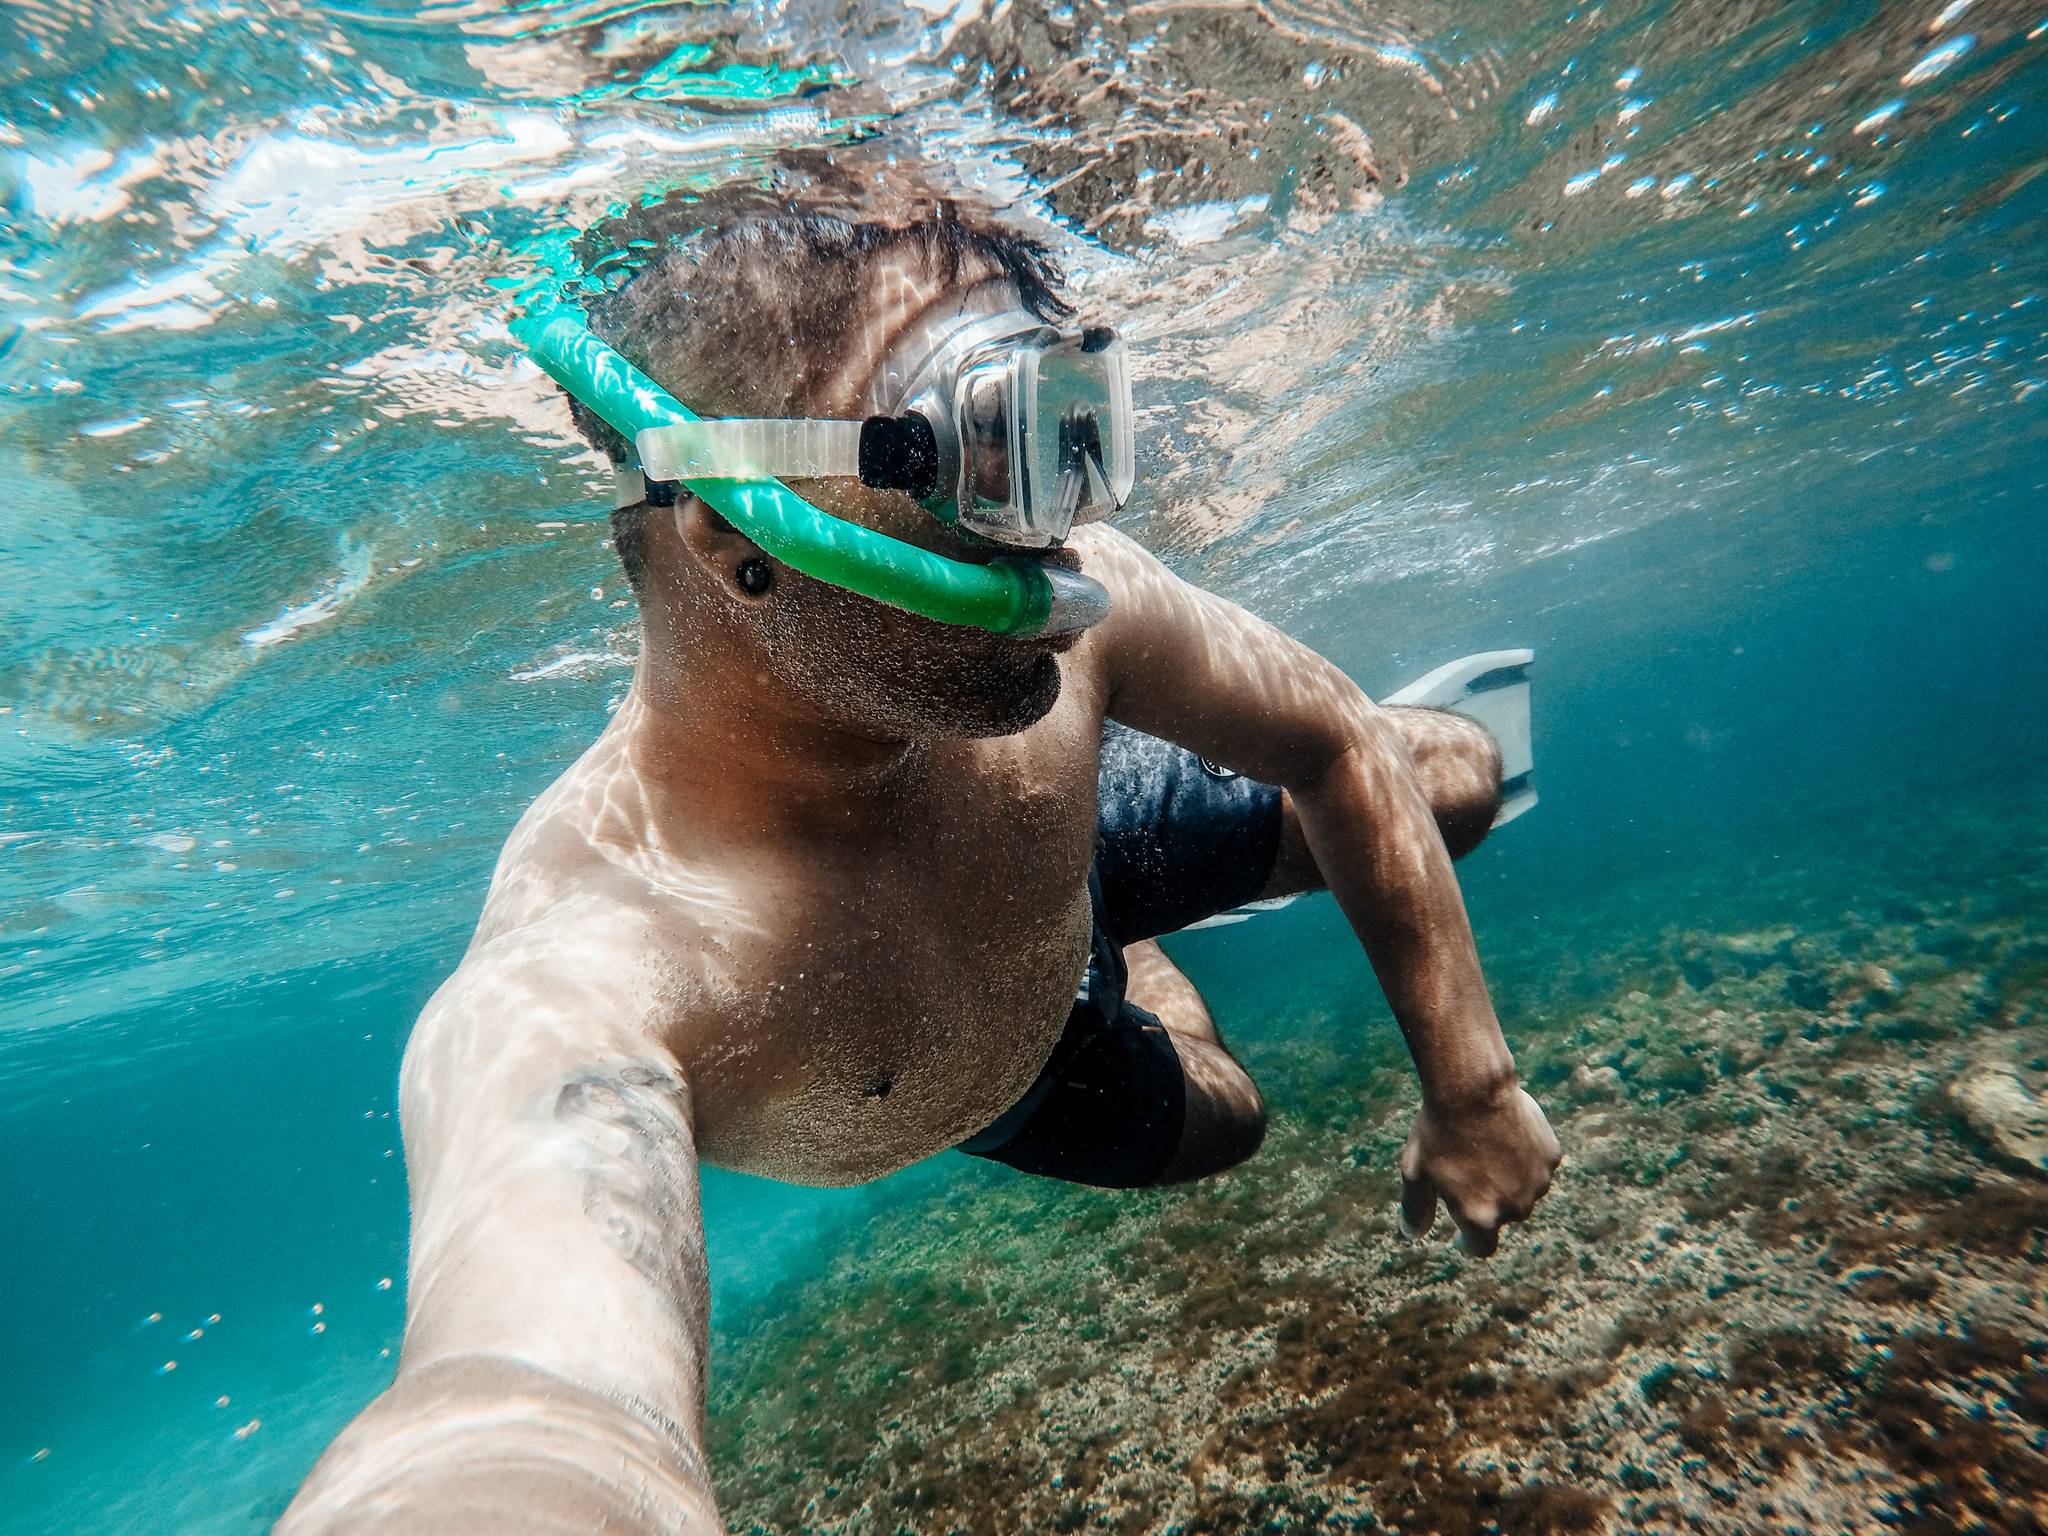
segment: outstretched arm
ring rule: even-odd
[[[635,974],[616,935],[586,944],[573,926],[549,935],[523,929],[475,949],[428,1005],[406,1049],[399,1100],[414,1204],[406,1334],[396,1381],[332,1444],[277,1529],[285,1536],[394,1530],[450,1536],[508,1532],[722,1532],[700,1453],[708,1297],[689,1091],[672,1056],[641,1032],[625,979]]]
[[[1418,1068],[1425,1102],[1402,1162],[1404,1220],[1413,1231],[1428,1227],[1441,1196],[1474,1252],[1489,1253],[1502,1223],[1524,1217],[1546,1189],[1559,1157],[1556,1142],[1536,1105],[1520,1088],[1493,1010],[1448,853],[1404,748],[1386,716],[1333,664],[1233,604],[1181,581],[1129,539],[1108,529],[1090,529],[1078,540],[1089,572],[1109,585],[1115,600],[1098,638],[1115,718],[1289,791],[1315,861],[1372,963]]]

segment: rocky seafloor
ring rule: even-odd
[[[1568,1154],[1553,1194],[1488,1263],[1395,1231],[1393,1170],[1414,1097],[1403,1058],[1311,1016],[1247,1054],[1275,1111],[1267,1144],[1246,1167],[1196,1187],[1113,1194],[976,1170],[948,1200],[887,1207],[817,1275],[728,1324],[716,1358],[711,1434],[723,1508],[735,1532],[904,1532],[1353,1530],[1399,1532],[2040,1532],[2048,1521],[2048,863],[2039,836],[2013,841],[2010,822],[1943,868],[1931,855],[1757,881],[1724,910],[1773,921],[1638,930],[1593,953],[1585,935],[1551,934],[1580,959],[1549,987],[1524,983],[1504,1005],[1525,1079],[1550,1111]]]

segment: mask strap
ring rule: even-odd
[[[932,387],[942,366],[964,354],[968,349],[985,343],[1052,329],[1046,321],[1019,308],[962,322],[956,312],[930,313],[901,338],[879,370],[874,394],[888,411],[899,411]],[[951,401],[944,401],[943,408],[950,409]]]
[[[792,479],[855,477],[872,488],[903,490],[922,500],[937,489],[938,449],[932,426],[914,412],[901,418],[871,417],[862,422],[833,419],[710,419],[645,427],[635,435],[635,447],[649,485],[705,480]]]
[[[862,422],[845,420],[729,418],[651,426],[636,434],[635,447],[649,481],[688,481],[700,479],[804,479],[859,475]]]

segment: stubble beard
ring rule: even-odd
[[[1045,717],[1057,703],[1063,682],[1058,659],[1047,651],[1020,648],[1008,655],[996,650],[979,657],[954,658],[893,667],[883,674],[870,674],[860,687],[840,695],[842,703],[851,703],[870,725],[919,741],[1007,736],[1021,732]]]

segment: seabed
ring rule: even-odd
[[[719,1343],[711,1433],[724,1510],[736,1532],[1292,1531],[1429,1532],[2038,1532],[2048,1517],[2048,1350],[2042,1262],[2048,1241],[2048,819],[2005,805],[1976,821],[1748,884],[1737,904],[1777,922],[1600,934],[1553,926],[1553,982],[1502,997],[1525,1077],[1558,1124],[1568,1157],[1552,1196],[1490,1263],[1396,1233],[1393,1172],[1414,1096],[1385,1024],[1305,1016],[1246,1052],[1275,1112],[1267,1144],[1247,1167],[1197,1187],[1115,1195],[1011,1177],[964,1179],[952,1201],[887,1210],[824,1274],[752,1308]]]

